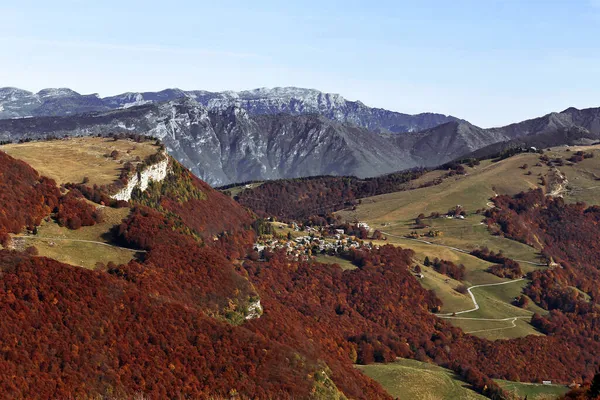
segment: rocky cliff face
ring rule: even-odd
[[[219,92],[215,93],[199,91],[188,92],[189,96],[211,109],[223,109],[234,105],[245,109],[252,114],[273,114],[284,113],[293,115],[318,114],[334,121],[355,125],[379,132],[414,132],[436,126],[451,121],[459,121],[454,117],[431,113],[425,113],[414,115],[409,115],[377,108],[371,108],[358,101],[349,101],[337,94],[324,93],[316,90],[290,87],[272,89],[264,88],[239,92]]]
[[[189,168],[199,177],[213,185],[221,185],[234,182],[259,179],[272,179],[326,174],[343,175],[371,176],[410,167],[416,165],[407,151],[395,145],[391,136],[378,134],[362,128],[338,123],[316,115],[252,115],[245,110],[236,106],[218,110],[209,110],[189,97],[159,104],[150,104],[97,114],[68,117],[47,117],[0,120],[0,140],[38,139],[48,137],[79,136],[115,133],[139,133],[159,138],[165,145],[169,153]]]
[[[337,94],[330,94],[311,89],[287,87],[270,89],[264,88],[238,92],[185,91],[178,89],[168,89],[158,92],[126,93],[111,97],[101,98],[95,94],[83,95],[66,88],[54,89],[47,89],[34,93],[15,88],[0,88],[0,119],[36,116],[60,116],[128,108],[141,105],[175,100],[187,97],[193,99],[210,110],[224,110],[233,106],[243,108],[253,115],[286,113],[294,115],[317,114],[334,121],[355,125],[379,132],[412,132],[430,128],[443,123],[459,120],[454,117],[430,113],[411,115],[394,112],[378,108],[371,108],[358,101],[349,101]]]
[[[149,166],[138,173],[134,174],[129,180],[126,186],[110,197],[117,200],[129,201],[134,190],[139,189],[142,193],[147,189],[151,181],[160,182],[166,178],[169,168],[169,158],[165,155],[164,159],[157,163]]]
[[[339,96],[302,89],[277,89],[232,93],[185,92],[173,90],[149,94],[131,93],[117,98],[103,99],[93,96],[88,99],[91,108],[100,99],[108,111],[68,116],[17,118],[0,120],[0,141],[69,136],[102,135],[113,133],[135,133],[154,136],[162,140],[171,154],[199,177],[212,185],[223,185],[241,181],[287,178],[329,174],[368,177],[418,166],[436,166],[490,145],[538,135],[551,135],[564,129],[581,128],[595,135],[600,133],[600,109],[571,109],[500,128],[483,129],[463,121],[453,121],[417,132],[394,134],[382,128],[376,131],[357,125],[370,125],[366,113],[352,113],[353,108],[362,109],[363,104],[348,102]],[[43,91],[37,94],[12,89],[0,91],[0,99],[6,112],[13,112],[27,102],[30,111],[66,114],[58,106],[79,96],[67,89]],[[382,118],[388,111],[367,108],[368,115],[375,116],[378,124],[395,124],[398,120]],[[433,121],[424,116],[425,125]],[[172,97],[176,100],[157,102]],[[560,134],[552,143],[560,141]],[[349,120],[346,124],[336,120]]]

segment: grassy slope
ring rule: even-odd
[[[89,269],[95,269],[97,263],[100,262],[106,264],[111,261],[118,265],[127,263],[134,258],[136,252],[130,250],[114,248],[91,243],[87,243],[67,241],[62,241],[33,238],[24,239],[28,246],[35,246],[38,250],[40,256],[49,257],[64,263]]]
[[[356,366],[365,374],[380,383],[391,396],[403,399],[425,400],[442,399],[463,399],[470,400],[486,398],[469,389],[467,384],[460,380],[452,371],[430,364],[408,359],[399,359],[395,362],[388,364],[374,364],[363,366]]]
[[[345,219],[369,222],[371,226],[393,235],[403,236],[412,231],[415,217],[421,213],[428,215],[432,212],[445,213],[451,208],[459,204],[464,207],[469,215],[465,220],[459,220],[442,218],[424,220],[426,224],[443,232],[442,236],[426,240],[468,250],[485,245],[492,249],[502,249],[509,257],[531,261],[539,260],[536,250],[529,246],[502,238],[489,235],[485,226],[481,224],[482,216],[474,214],[475,210],[489,208],[489,199],[497,193],[507,193],[511,194],[537,187],[538,173],[545,174],[547,168],[533,166],[538,160],[538,154],[521,154],[497,163],[488,160],[473,168],[466,168],[468,174],[447,179],[440,185],[403,192],[399,192],[363,199],[362,204],[353,211],[342,211],[338,213]],[[518,167],[526,163],[531,166],[532,175],[527,175]],[[429,228],[420,232],[425,233]]]
[[[571,202],[583,201],[589,204],[599,204],[600,186],[600,156],[600,146],[591,146],[587,147],[574,147],[570,148],[570,152],[566,152],[565,149],[553,149],[549,154],[549,156],[557,155],[567,159],[574,152],[580,150],[593,153],[594,157],[590,159],[586,159],[572,166],[566,166],[559,168],[566,176],[568,180],[568,191],[565,196],[565,200]]]
[[[27,246],[33,245],[38,249],[39,255],[49,257],[65,263],[90,269],[94,269],[98,261],[107,264],[110,260],[116,264],[125,264],[135,257],[135,251],[94,243],[81,242],[76,240],[88,240],[102,243],[111,244],[112,238],[109,231],[113,226],[118,224],[128,215],[130,210],[126,208],[117,209],[107,207],[103,208],[104,216],[104,222],[95,225],[74,230],[59,226],[55,221],[44,221],[38,229],[37,237],[17,236],[18,240],[23,240]]]
[[[534,154],[522,154],[495,164],[488,160],[482,161],[480,165],[473,168],[466,168],[467,175],[456,176],[445,180],[439,185],[409,191],[392,193],[363,199],[362,204],[355,212],[339,212],[344,217],[383,223],[393,223],[402,222],[415,217],[420,213],[444,212],[460,203],[469,212],[481,208],[485,208],[488,201],[495,193],[492,187],[496,188],[496,193],[517,193],[537,186],[537,173],[543,172],[544,167],[531,167],[532,175],[526,176],[519,166],[525,163],[532,165],[537,162],[538,156]],[[519,174],[521,179],[515,179],[515,174]]]
[[[469,296],[459,294],[454,290],[460,283],[422,266],[424,257],[445,259],[466,265],[467,273],[464,284],[468,286],[506,281],[484,271],[490,264],[471,256],[444,247],[430,245],[403,238],[413,230],[414,218],[421,213],[428,215],[432,212],[444,213],[459,203],[468,213],[466,220],[440,218],[423,220],[430,227],[419,231],[423,234],[433,228],[443,232],[442,236],[423,239],[433,243],[469,250],[483,246],[495,251],[502,249],[507,256],[519,260],[540,262],[539,253],[535,248],[502,237],[490,235],[486,226],[481,224],[483,217],[473,211],[490,207],[490,198],[497,194],[512,194],[538,187],[539,175],[548,176],[549,168],[544,165],[535,167],[540,157],[535,154],[521,154],[496,163],[488,160],[473,168],[466,168],[467,175],[448,178],[441,185],[367,198],[353,211],[346,210],[337,213],[347,220],[367,222],[373,228],[388,233],[387,243],[413,249],[416,253],[415,261],[421,264],[425,277],[420,280],[424,287],[434,290],[444,303],[443,312],[448,313],[472,308],[473,304]],[[525,311],[510,304],[528,282],[521,282],[495,287],[477,288],[473,290],[481,309],[461,316],[472,318],[504,318],[529,315],[533,312],[545,313],[533,304]],[[595,179],[600,178],[600,146],[580,148],[586,152],[593,151],[596,156],[571,166],[567,165],[559,168],[569,181],[566,201],[585,201],[591,204],[599,201],[600,183]],[[527,319],[518,319],[514,328],[512,321],[485,321],[451,320],[452,323],[476,335],[490,339],[509,338],[539,333],[528,324]],[[550,158],[560,157],[565,160],[580,149],[559,147],[546,152]],[[525,273],[542,267],[521,263]],[[518,168],[524,164],[529,164],[527,169]]]
[[[235,197],[236,196],[241,192],[246,189],[253,189],[258,187],[262,185],[264,183],[262,182],[256,182],[254,183],[247,184],[245,185],[235,186],[225,190],[223,191],[228,191],[231,197]]]
[[[105,138],[87,137],[53,141],[33,142],[1,146],[0,150],[28,163],[42,175],[55,179],[58,184],[82,182],[84,177],[88,177],[90,186],[95,184],[100,185],[110,184],[118,179],[124,163],[130,161],[135,165],[137,159],[143,160],[159,151],[159,147],[151,142],[137,143],[130,140],[114,140]],[[127,263],[137,254],[130,250],[94,243],[80,242],[84,240],[111,244],[110,229],[121,222],[131,211],[127,208],[116,209],[103,207],[104,222],[90,227],[83,227],[77,230],[70,230],[52,221],[45,222],[39,227],[37,237],[21,237],[17,239],[21,246],[35,246],[41,256],[46,256],[65,263],[91,269],[99,262],[106,264],[111,261],[117,264]],[[106,156],[116,149],[120,155],[115,159]],[[60,158],[60,164],[54,161]]]
[[[323,255],[320,254],[314,257],[317,262],[331,264],[338,264],[342,270],[352,270],[358,268],[349,261],[340,257],[335,256]]]
[[[90,179],[89,186],[110,184],[118,179],[123,164],[128,161],[134,163],[138,155],[142,161],[159,150],[152,142],[139,143],[129,140],[115,140],[105,138],[87,137],[85,138],[72,138],[63,140],[32,142],[0,146],[1,150],[18,159],[25,161],[42,175],[54,179],[59,185],[65,183],[81,183],[86,176]],[[116,160],[106,156],[116,149],[120,154]],[[54,162],[59,158],[61,162]]]
[[[529,400],[547,400],[556,399],[565,394],[569,389],[562,385],[548,385],[525,383],[515,382],[500,380],[495,381],[504,389],[515,394],[521,398],[525,398],[526,395]]]
[[[415,261],[422,269],[424,278],[419,280],[426,289],[434,290],[443,303],[442,313],[450,313],[474,308],[471,298],[468,294],[460,294],[455,289],[462,284],[469,286],[504,282],[508,279],[502,279],[485,271],[492,264],[467,254],[462,253],[443,247],[430,245],[410,240],[390,237],[386,242],[377,242],[378,244],[389,243],[412,249],[416,252]],[[530,316],[531,312],[523,310],[510,304],[514,298],[521,294],[522,288],[527,284],[526,280],[505,285],[472,289],[481,309],[461,315],[461,317],[502,319],[517,316]],[[522,337],[531,334],[540,334],[528,323],[528,319],[516,321],[516,327],[509,321],[480,321],[449,319],[450,322],[468,332],[474,332],[475,336],[491,339]],[[461,282],[454,280],[436,272],[433,268],[426,267],[422,264],[426,255],[432,260],[436,257],[452,261],[457,264],[464,264],[467,271],[465,280]],[[546,312],[532,304],[527,309],[541,314]],[[496,328],[508,328],[500,330]]]
[[[425,400],[444,399],[460,399],[473,400],[487,398],[469,389],[467,384],[451,371],[435,365],[408,359],[397,359],[395,363],[383,364],[373,364],[356,366],[365,374],[380,383],[391,396],[403,399]],[[515,382],[503,380],[495,380],[501,387],[521,398],[527,397],[532,400],[547,400],[556,399],[568,391],[568,388],[562,385],[549,385]]]

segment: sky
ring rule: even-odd
[[[306,87],[339,94],[350,100],[359,100],[368,105],[406,113],[435,112],[457,116],[483,127],[499,126],[571,107],[600,107],[600,0],[533,0],[353,1],[199,1],[107,0],[91,2],[86,0],[20,1],[0,0],[0,86],[12,86],[34,91],[50,87],[68,87],[83,94],[96,93],[105,96],[131,91],[154,91],[175,87],[187,90],[199,89],[215,91],[284,86]]]

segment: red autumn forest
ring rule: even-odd
[[[315,215],[325,215],[352,205],[360,198],[402,190],[411,181],[425,174],[428,171],[422,168],[408,171],[390,174],[375,178],[361,179],[354,177],[344,177],[322,176],[272,181],[268,181],[253,189],[245,189],[235,198],[239,203],[251,209],[260,216],[274,216],[286,220],[303,220]],[[427,184],[434,185],[435,181]]]
[[[362,399],[390,398],[379,385],[356,370],[352,364],[391,361],[400,356],[436,363],[454,370],[479,391],[496,399],[505,394],[490,378],[530,381],[549,379],[560,382],[591,380],[600,362],[600,322],[593,302],[585,301],[570,289],[571,285],[597,299],[596,269],[599,208],[565,204],[535,192],[495,198],[498,207],[487,214],[489,226],[499,226],[498,233],[527,243],[536,237],[545,244],[545,255],[564,267],[534,273],[526,294],[543,307],[552,310],[548,317],[535,315],[531,322],[546,335],[491,342],[468,335],[432,314],[441,304],[433,292],[424,290],[410,271],[413,252],[390,246],[350,253],[357,270],[344,271],[335,265],[290,260],[282,253],[271,254],[265,261],[241,260],[251,251],[253,216],[226,196],[215,191],[175,163],[172,177],[133,198],[130,215],[113,230],[120,245],[148,251],[140,258],[123,265],[108,265],[102,270],[91,271],[16,251],[0,250],[0,319],[0,390],[10,398],[80,397],[112,394],[123,397],[141,394],[154,398],[176,397],[309,398],[320,380],[328,376],[347,397]],[[2,165],[0,180],[1,230],[12,233],[34,225],[63,206],[63,216],[89,221],[91,207],[82,206],[77,193],[62,195],[53,182],[41,177],[27,165],[0,153]],[[260,318],[244,320],[249,300],[259,298],[265,312]],[[102,187],[88,191],[102,200]],[[569,228],[564,221],[576,221],[576,228]]]

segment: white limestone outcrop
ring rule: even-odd
[[[260,300],[257,300],[253,302],[248,306],[248,312],[245,318],[247,320],[259,318],[262,315],[263,311],[262,304],[261,306]]]
[[[165,154],[165,158],[157,164],[151,165],[146,168],[139,173],[133,175],[129,180],[126,186],[110,197],[117,200],[129,201],[134,190],[134,189],[139,188],[143,193],[148,187],[150,181],[160,182],[166,178],[169,167],[169,159]]]

